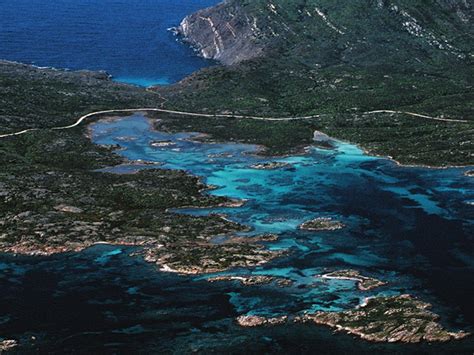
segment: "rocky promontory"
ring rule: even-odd
[[[246,60],[262,56],[264,47],[260,39],[261,35],[261,31],[256,17],[251,16],[245,8],[247,5],[236,2],[224,2],[213,7],[201,10],[184,18],[179,27],[174,30],[187,42],[196,49],[203,58],[217,60],[228,65],[237,63]]]

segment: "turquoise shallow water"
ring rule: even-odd
[[[288,254],[265,265],[249,270],[232,270],[226,273],[284,276],[295,282],[290,288],[271,285],[246,287],[234,282],[207,283],[204,276],[183,276],[159,271],[159,267],[132,255],[138,248],[97,245],[79,253],[67,253],[46,257],[29,257],[0,254],[0,338],[17,339],[22,345],[20,353],[112,353],[116,354],[141,353],[306,353],[353,353],[472,354],[473,338],[446,344],[372,344],[310,323],[246,329],[238,326],[234,319],[241,314],[275,315],[318,310],[339,310],[355,307],[365,296],[411,293],[432,304],[445,326],[473,330],[473,237],[474,201],[473,181],[463,175],[464,169],[436,170],[398,167],[391,161],[366,156],[356,147],[342,142],[333,150],[310,149],[306,155],[275,158],[254,155],[258,147],[241,144],[204,144],[191,141],[194,133],[167,134],[150,130],[150,123],[141,114],[117,120],[97,122],[91,126],[93,141],[100,144],[119,144],[123,149],[118,152],[129,158],[162,162],[164,168],[183,169],[219,187],[210,193],[248,200],[243,207],[205,210],[181,210],[176,213],[206,214],[213,212],[225,213],[232,219],[251,227],[250,235],[266,232],[278,233],[279,240],[266,245],[272,249],[288,249]],[[324,271],[351,267],[390,283],[386,286],[369,292],[360,292],[352,281],[325,280],[314,276]],[[313,233],[296,229],[300,223],[316,216],[329,216],[343,221],[348,227],[340,231]],[[253,170],[249,165],[272,160],[289,162],[292,167],[276,170]],[[141,167],[123,165],[105,170],[115,173],[129,173]],[[160,148],[152,147],[150,142],[170,139],[175,145]]]
[[[181,210],[176,212],[195,214],[224,213],[233,220],[252,227],[252,231],[244,234],[277,233],[280,240],[267,244],[270,249],[290,251],[289,255],[267,265],[250,270],[254,274],[285,276],[295,281],[294,287],[266,295],[265,292],[246,289],[240,292],[229,291],[230,301],[239,313],[272,315],[305,310],[339,310],[358,305],[367,295],[384,294],[412,293],[434,303],[440,312],[446,311],[447,318],[460,325],[473,324],[471,300],[474,295],[472,282],[473,268],[473,239],[474,209],[470,203],[474,198],[473,180],[463,175],[465,169],[447,169],[443,170],[400,167],[388,160],[368,156],[355,146],[339,142],[332,151],[312,147],[306,155],[277,158],[257,156],[258,147],[244,144],[205,144],[191,141],[195,133],[168,134],[150,130],[150,124],[142,115],[135,116],[110,122],[99,122],[92,125],[93,141],[99,144],[117,144],[125,148],[119,153],[132,160],[140,159],[164,163],[163,168],[182,169],[204,178],[207,183],[218,187],[212,194],[247,200],[246,205],[236,208]],[[342,268],[353,268],[391,283],[387,286],[370,292],[359,292],[352,281],[324,280],[314,276],[325,271]],[[339,231],[317,233],[298,230],[299,224],[316,217],[329,217],[342,221],[347,227]],[[251,168],[253,164],[267,161],[279,161],[289,163],[289,167],[273,170],[258,170]],[[171,140],[173,145],[160,148],[152,147],[150,143],[157,140]],[[235,274],[250,273],[249,270],[233,270]]]

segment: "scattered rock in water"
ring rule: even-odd
[[[474,177],[474,170],[468,170],[470,171],[466,171],[464,174],[469,177]]]
[[[319,217],[321,218],[316,218],[312,220],[305,222],[298,227],[303,230],[314,231],[332,231],[342,229],[346,226],[341,222],[334,220],[331,218],[327,218]]]
[[[252,169],[263,170],[273,170],[281,168],[291,167],[291,164],[284,162],[266,162],[264,163],[260,163],[252,165],[251,166]]]
[[[255,327],[267,325],[272,325],[270,326],[283,324],[287,322],[288,318],[287,316],[284,316],[272,318],[267,318],[258,316],[248,315],[242,315],[244,316],[239,316],[236,320],[239,325],[243,327]]]
[[[121,136],[114,138],[118,141],[125,142],[131,142],[136,140],[137,139],[136,137],[128,136]]]
[[[150,144],[151,147],[157,147],[155,148],[164,147],[174,146],[177,144],[170,140],[164,140],[162,141],[152,141]]]
[[[6,351],[12,350],[14,348],[18,346],[18,342],[15,340],[2,340],[4,341],[0,341],[0,353]]]
[[[210,282],[229,281],[239,281],[242,285],[247,286],[251,286],[269,284],[273,282],[276,282],[278,286],[283,287],[290,286],[293,282],[289,279],[270,276],[262,275],[237,276],[234,275],[226,275],[222,276],[211,277],[207,280]]]
[[[352,280],[357,282],[357,285],[360,291],[366,291],[371,290],[378,287],[386,285],[387,283],[374,278],[368,277],[361,275],[359,271],[355,270],[347,269],[349,270],[341,270],[321,275],[320,277],[326,279]]]

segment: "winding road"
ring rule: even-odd
[[[162,108],[135,108],[133,109],[117,109],[98,111],[81,116],[76,122],[70,125],[48,128],[52,130],[64,130],[73,128],[78,126],[87,119],[97,115],[117,113],[138,112],[158,112],[193,117],[216,118],[228,118],[249,119],[267,121],[290,121],[312,119],[321,117],[320,113],[317,115],[301,116],[276,118],[278,117],[267,117],[227,114],[208,114],[192,112],[169,110]],[[362,115],[368,115],[385,113],[390,114],[400,114],[415,117],[445,122],[462,123],[468,123],[468,120],[454,119],[439,117],[434,117],[411,112],[388,110],[376,110],[362,113]],[[30,129],[26,129],[18,132],[0,135],[0,138],[3,138],[22,135],[31,132],[41,130],[40,128],[34,128]]]

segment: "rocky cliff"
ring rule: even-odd
[[[465,59],[470,56],[469,47],[473,32],[471,24],[473,11],[472,6],[467,0],[433,0],[429,1],[381,0],[346,1],[312,0],[279,0],[265,1],[227,0],[214,7],[202,10],[185,18],[177,30],[183,38],[198,50],[203,57],[218,60],[225,64],[233,64],[259,57],[273,49],[278,53],[289,52],[300,56],[311,55],[308,59],[322,65],[338,62],[358,62],[384,58],[388,60],[405,61],[405,56],[432,59],[446,56],[453,56],[459,59]],[[396,51],[404,51],[400,55]]]
[[[263,44],[259,41],[260,31],[257,25],[257,21],[256,17],[249,15],[238,1],[230,2],[228,1],[211,8],[204,9],[185,18],[181,23],[177,30],[183,37],[189,43],[205,58],[218,60],[225,64],[233,64],[245,60],[255,58],[262,54],[263,48]]]

